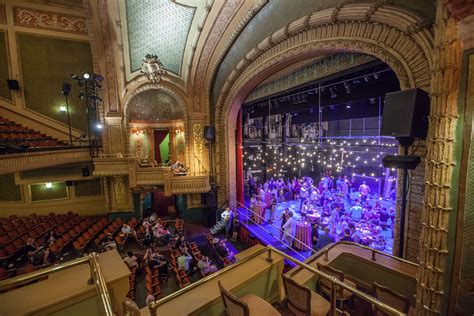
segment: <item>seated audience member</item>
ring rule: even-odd
[[[146,298],[145,302],[147,306],[151,303],[155,301],[156,299],[152,294],[148,294]]]
[[[48,244],[51,244],[55,242],[57,238],[57,236],[54,231],[55,230],[51,230],[50,235],[49,233],[48,241],[47,239]]]
[[[130,268],[136,267],[138,265],[137,258],[130,250],[129,252],[128,250],[127,255],[123,260],[128,266]]]
[[[381,226],[380,235],[384,237],[385,240],[393,238],[392,228],[391,230],[385,223],[381,223]]]
[[[216,266],[215,265],[211,265],[210,262],[209,258],[206,256],[202,256],[197,265],[203,274],[204,275],[214,272],[218,270]]]
[[[121,234],[120,234],[122,238],[127,238],[131,236],[135,236],[133,237],[137,238],[136,232],[131,226],[126,223],[124,223],[121,230]]]
[[[329,227],[325,227],[322,233],[319,235],[318,240],[316,247],[317,250],[321,250],[322,249],[328,245],[335,242],[335,239],[330,233]]]
[[[342,241],[354,242],[353,238],[351,236],[351,232],[349,228],[345,228],[344,231],[344,236],[339,240]]]
[[[44,246],[40,247],[36,246],[33,238],[29,238],[27,241],[26,245],[24,246],[24,250],[28,257],[30,261],[34,265],[40,265],[48,263],[48,262],[52,261],[52,254],[50,251],[49,246],[45,248]]]
[[[354,242],[359,243],[360,243],[361,239],[360,233],[359,233],[354,224],[355,223],[350,223],[349,222],[348,227],[350,230],[351,234],[351,238],[352,238]]]
[[[352,220],[359,221],[363,218],[363,210],[359,202],[358,202],[353,206],[351,207],[350,212],[350,216]]]
[[[173,174],[176,175],[184,174],[186,173],[186,169],[182,163],[178,160],[171,166],[171,167]]]
[[[215,248],[217,253],[223,258],[227,257],[227,256],[229,252],[227,246],[226,248],[225,240],[220,240],[218,244]]]
[[[187,274],[188,273],[189,274],[193,272],[196,264],[195,260],[189,255],[187,251],[181,251],[181,257],[180,255],[177,259],[178,266],[181,268],[184,268]]]
[[[117,248],[117,245],[115,241],[110,233],[107,233],[103,240],[101,245],[103,250],[103,251],[107,251],[112,250]]]

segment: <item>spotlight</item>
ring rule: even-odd
[[[103,126],[101,123],[97,123],[96,127],[98,130],[102,130]]]
[[[67,110],[66,106],[62,105],[60,106],[59,107],[59,111],[62,112],[67,112]]]
[[[363,78],[365,82],[368,82],[369,81],[369,77],[368,76],[364,76]]]
[[[84,79],[89,79],[90,78],[90,74],[88,73],[84,73],[83,76]]]
[[[376,73],[374,74],[373,75],[374,79],[377,79],[375,80],[379,79],[379,75]]]
[[[52,188],[52,183],[51,182],[47,182],[46,184],[45,182],[45,188],[50,189]]]
[[[349,109],[351,109],[351,105],[350,104],[346,104],[346,108]]]

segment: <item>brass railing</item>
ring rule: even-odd
[[[2,291],[40,279],[49,275],[50,274],[68,269],[79,265],[88,263],[90,268],[90,277],[86,282],[89,284],[95,284],[96,290],[98,294],[100,303],[101,303],[103,309],[104,315],[109,316],[115,315],[112,308],[112,304],[109,292],[99,264],[97,253],[93,252],[83,257],[72,260],[55,266],[49,267],[11,278],[1,281],[0,282],[0,291]]]
[[[336,291],[338,287],[344,288],[363,300],[372,304],[390,315],[404,316],[405,314],[371,296],[353,287],[346,284],[335,277],[325,273],[307,264],[302,262],[275,248],[269,245],[264,248],[241,260],[220,270],[219,271],[204,278],[159,300],[153,302],[149,304],[150,314],[152,316],[156,316],[158,307],[184,294],[208,281],[217,278],[226,272],[239,266],[263,254],[267,253],[266,261],[273,262],[272,254],[273,252],[279,255],[301,267],[313,273],[323,279],[328,280],[331,284],[331,294],[330,298],[331,308],[330,315],[334,316],[337,315],[336,300]]]

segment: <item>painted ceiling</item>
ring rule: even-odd
[[[183,119],[184,115],[182,108],[172,96],[164,91],[152,89],[153,90],[147,90],[138,94],[131,99],[128,108],[128,118],[132,121],[139,121],[143,120],[150,121],[169,121]]]
[[[155,0],[151,1],[135,0],[125,0],[128,36],[130,70],[132,73],[140,69],[143,57],[147,54],[157,55],[167,70],[179,76],[181,71],[185,49],[191,25],[195,14],[196,8],[187,6],[167,0]]]

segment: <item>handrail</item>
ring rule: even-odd
[[[306,244],[299,239],[293,236],[294,240],[296,240],[307,248],[308,248],[308,251],[310,251],[314,254],[318,252],[312,248],[312,246]],[[257,216],[263,220],[265,220],[265,218],[256,213],[249,208],[237,201],[236,202],[237,204],[244,208],[248,211],[252,212],[252,214]],[[277,226],[270,223],[271,226],[276,228],[278,230],[284,234],[285,233],[284,230]],[[250,219],[253,222],[261,227],[265,229],[264,227],[258,224],[252,220]],[[248,216],[245,217],[249,218]]]
[[[294,249],[292,246],[281,240],[279,240],[280,242],[289,248],[293,251],[304,260],[308,259],[297,251],[299,250]],[[257,223],[253,220],[248,215],[240,214],[244,216],[245,216],[247,220],[249,220],[261,228],[265,231],[272,236],[274,235],[263,226]],[[257,233],[253,230],[252,230],[251,226],[246,226],[255,234],[259,236],[263,239],[265,239]],[[302,244],[303,244],[306,246],[303,242]],[[275,235],[274,237],[276,238]],[[283,232],[284,234],[284,231]]]
[[[79,258],[50,267],[45,268],[22,275],[0,281],[0,291],[6,290],[12,287],[24,284],[41,278],[53,273],[61,271],[83,264],[88,263],[90,268],[91,275],[87,282],[89,284],[95,284],[96,290],[100,296],[100,300],[105,316],[112,316],[114,315],[111,298],[104,278],[100,266],[97,253],[93,252],[83,257]]]
[[[269,245],[264,248],[233,264],[225,267],[222,269],[206,277],[159,300],[152,302],[148,305],[151,316],[156,316],[158,307],[172,300],[177,297],[182,295],[206,282],[215,278],[230,270],[235,268],[265,253],[268,253],[267,261],[270,262],[272,261],[271,253],[274,252],[279,255],[306,269],[322,278],[331,282],[331,311],[330,315],[336,316],[336,287],[338,286],[347,290],[366,301],[377,306],[377,307],[391,315],[404,316],[405,314],[369,295],[353,287],[346,284],[335,277],[325,273],[305,263],[300,261],[277,249]]]

